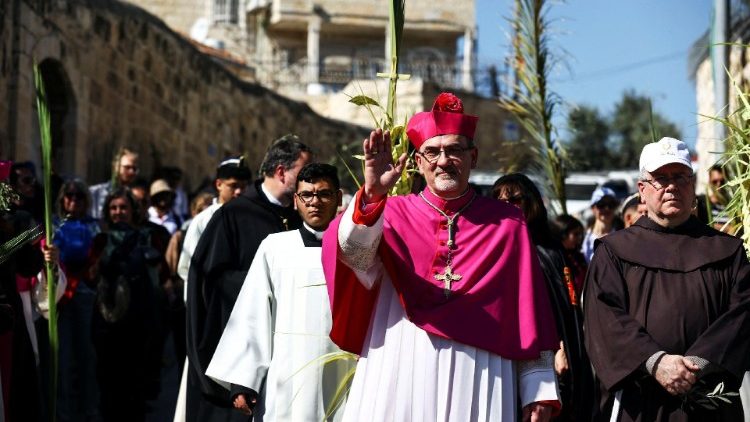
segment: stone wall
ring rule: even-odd
[[[56,0],[13,0],[0,5],[0,55],[0,96],[9,100],[0,103],[0,157],[39,162],[39,145],[33,94],[32,61],[44,63],[57,72],[51,79],[61,81],[55,85],[59,104],[67,111],[59,126],[55,164],[60,174],[82,176],[94,184],[109,177],[111,155],[120,145],[128,145],[140,151],[144,176],[148,177],[158,165],[178,165],[185,170],[188,187],[194,187],[203,177],[212,175],[218,160],[230,153],[248,153],[251,167],[258,168],[264,151],[273,139],[287,133],[297,133],[318,152],[318,159],[327,160],[334,156],[338,145],[365,136],[364,128],[319,116],[306,105],[283,97],[257,85],[240,81],[167,27],[162,21],[135,6],[115,1],[93,0],[62,1]]]

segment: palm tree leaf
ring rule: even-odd
[[[34,63],[33,69],[36,93],[36,101],[41,139],[44,196],[44,228],[47,245],[51,245],[53,232],[52,219],[51,164],[52,151],[51,120],[46,98],[44,82],[38,65]],[[58,377],[58,353],[59,347],[57,327],[56,292],[57,280],[52,263],[46,262],[45,267],[49,317],[48,321],[50,364],[49,369],[50,373],[49,394],[49,412],[51,421],[55,421]]]
[[[16,252],[25,245],[29,243],[32,243],[40,239],[44,232],[41,225],[37,225],[19,234],[1,245],[0,246],[0,264],[4,263]]]
[[[350,98],[348,102],[352,103],[359,106],[370,105],[374,105],[378,107],[381,107],[379,103],[375,100],[370,97],[367,96],[362,94],[363,95],[358,95]]]

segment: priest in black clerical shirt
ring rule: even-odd
[[[189,361],[186,406],[186,420],[205,422],[246,421],[247,417],[236,411],[224,388],[206,376],[205,371],[215,350],[259,245],[268,234],[301,228],[302,222],[292,204],[298,171],[311,159],[311,151],[293,135],[288,135],[276,141],[268,150],[261,166],[262,179],[247,187],[243,194],[220,208],[211,218],[196,247],[191,263],[188,277],[186,310],[187,322],[187,352]]]
[[[596,248],[585,282],[584,303],[586,346],[597,376],[599,387],[599,420],[638,421],[743,421],[742,404],[736,394],[743,375],[750,365],[750,267],[741,240],[719,232],[700,223],[691,213],[695,200],[695,180],[687,147],[682,141],[664,137],[658,142],[646,145],[641,153],[639,191],[648,211],[632,227],[603,237]],[[723,386],[721,399],[707,397],[721,382]]]

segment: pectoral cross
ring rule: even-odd
[[[451,286],[452,282],[461,280],[462,276],[458,274],[454,274],[452,269],[450,265],[447,265],[444,270],[444,274],[438,274],[434,275],[434,278],[439,281],[444,281],[444,291],[446,298],[449,298],[451,294]]]

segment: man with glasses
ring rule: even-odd
[[[324,231],[336,215],[342,197],[336,168],[326,164],[312,163],[303,167],[297,177],[295,206],[304,223],[301,229],[269,235],[259,247],[206,374],[226,387],[236,409],[259,420],[281,422],[336,420],[344,406],[336,407],[335,399],[337,388],[354,362],[341,360],[327,363],[319,358],[340,351],[328,337],[331,326],[331,315],[321,261],[321,241]]]
[[[416,165],[428,186],[418,194],[386,197],[399,178],[407,156],[392,160],[390,133],[376,130],[364,142],[364,184],[348,208],[327,230],[323,243],[323,261],[331,302],[333,323],[331,338],[343,349],[360,355],[343,420],[348,421],[490,421],[526,419],[547,421],[559,404],[553,367],[553,351],[559,346],[543,277],[521,211],[515,206],[478,195],[468,185],[469,176],[477,161],[478,153],[473,140],[478,117],[463,114],[462,102],[452,94],[444,93],[437,97],[432,110],[414,115],[405,130],[416,152]]]
[[[658,142],[646,145],[641,153],[639,191],[647,210],[646,218],[639,218],[632,227],[601,238],[588,271],[584,296],[586,344],[600,387],[600,417],[604,420],[633,421],[663,420],[676,421],[742,421],[742,406],[736,394],[743,374],[750,365],[750,268],[741,240],[719,232],[701,223],[692,215],[695,199],[695,179],[687,146],[681,141],[671,138],[663,138]]]

